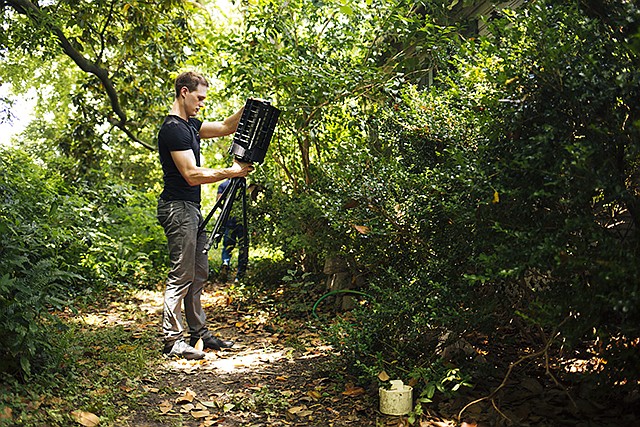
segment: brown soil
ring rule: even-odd
[[[220,352],[207,351],[207,357],[200,361],[172,360],[159,357],[155,374],[145,385],[146,399],[140,407],[133,409],[123,425],[139,427],[178,426],[202,427],[207,426],[323,426],[409,426],[408,418],[382,415],[378,409],[378,389],[359,384],[345,373],[333,349],[328,345],[315,322],[307,319],[281,321],[277,325],[273,305],[242,307],[231,298],[224,285],[212,284],[206,290],[203,301],[211,328],[217,336],[236,341],[234,347]],[[419,427],[560,426],[616,426],[637,424],[637,413],[623,411],[621,407],[611,408],[587,398],[570,397],[573,393],[556,386],[547,378],[513,378],[492,400],[486,399],[467,408],[460,423],[455,421],[460,410],[471,401],[488,396],[500,383],[501,377],[492,384],[478,385],[472,390],[459,393],[455,399],[437,401],[425,407],[425,413],[412,424]],[[156,293],[154,302],[141,301],[140,307],[151,317],[160,317],[161,295]]]
[[[146,386],[147,398],[143,406],[137,409],[126,422],[135,427],[178,426],[287,426],[291,425],[322,426],[371,426],[384,417],[371,412],[373,403],[365,390],[339,380],[334,367],[331,347],[327,346],[312,324],[304,321],[273,325],[273,315],[265,311],[243,311],[232,300],[220,285],[212,285],[206,289],[203,301],[211,328],[216,336],[234,340],[234,347],[217,352],[208,350],[205,360],[193,361],[160,358],[155,378],[149,380]],[[157,309],[155,315],[161,316]]]

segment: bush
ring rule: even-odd
[[[314,194],[304,193],[294,194],[282,189],[268,186],[256,203],[251,205],[249,214],[250,218],[250,229],[252,244],[262,245],[279,250],[284,254],[284,262],[293,267],[299,266],[306,272],[317,272],[322,270],[324,259],[328,254],[333,253],[340,247],[340,239],[332,230],[327,220],[325,212],[321,203],[325,199]]]
[[[152,289],[166,277],[168,257],[163,231],[156,218],[156,207],[157,195],[150,193],[143,193],[122,184],[107,184],[94,191],[95,202],[93,206],[92,225],[87,231],[87,237],[92,242],[82,260],[82,264],[96,276],[98,287],[93,290],[99,293],[105,290],[104,287],[121,286],[125,285],[134,288]]]
[[[80,235],[82,223],[77,213],[82,205],[81,200],[71,195],[59,176],[35,163],[21,152],[2,149],[0,153],[0,238],[2,242],[0,253],[0,354],[4,367],[11,372],[22,371],[28,374],[31,368],[31,361],[38,355],[52,348],[41,326],[44,319],[52,319],[49,315],[49,308],[60,309],[66,307],[73,292],[88,280],[87,271],[80,267],[80,256],[87,247]]]
[[[155,202],[152,196],[139,193],[127,186],[115,184],[103,178],[95,180],[101,185],[94,185],[88,180],[73,184],[66,182],[57,169],[35,160],[19,150],[1,148],[0,153],[0,357],[4,371],[14,374],[30,374],[36,359],[43,370],[47,367],[46,358],[55,355],[55,344],[50,340],[51,328],[58,324],[52,313],[72,306],[74,300],[81,296],[91,303],[102,294],[111,291],[114,286],[148,287],[158,283],[166,262],[162,231],[155,218]]]
[[[342,220],[341,225],[359,224],[364,231],[352,241],[352,253],[374,278],[370,287],[377,297],[371,305],[357,312],[337,336],[350,364],[370,373],[392,362],[399,372],[411,372],[432,360],[440,342],[435,330],[459,337],[470,330],[485,334],[491,344],[507,339],[518,348],[544,348],[548,334],[558,332],[565,348],[596,342],[603,344],[591,353],[608,361],[601,375],[611,384],[627,384],[640,373],[631,356],[640,338],[640,272],[636,261],[639,222],[638,147],[640,110],[637,105],[640,74],[628,67],[638,56],[613,34],[610,23],[571,6],[536,2],[520,15],[508,12],[495,25],[494,37],[469,41],[461,45],[447,70],[440,73],[437,86],[425,92],[408,87],[368,124],[382,146],[370,146],[364,168],[360,158],[346,156],[337,171],[358,171],[349,176],[352,191],[341,200],[355,199],[350,209],[331,213],[331,222]],[[638,21],[638,11],[628,4],[620,9]],[[607,17],[609,21],[623,23],[622,16]]]

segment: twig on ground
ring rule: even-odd
[[[497,412],[504,418],[510,422],[513,423],[513,421],[505,414],[499,409],[495,402],[495,399],[492,398],[491,401],[492,405]]]
[[[465,410],[476,404],[486,400],[491,400],[493,406],[497,409],[493,398],[500,390],[506,386],[508,380],[511,375],[514,368],[521,363],[530,359],[534,359],[544,354],[546,360],[548,361],[548,351],[555,339],[559,334],[558,330],[569,318],[568,316],[555,328],[550,338],[546,340],[544,347],[538,351],[521,357],[521,358],[511,364],[508,369],[507,372],[500,385],[488,395],[472,401],[467,404],[459,411],[457,418],[459,422]],[[499,409],[497,412],[510,421]],[[547,361],[546,366],[548,371],[548,363]]]

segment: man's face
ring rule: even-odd
[[[183,88],[183,93],[185,96],[184,105],[186,114],[190,117],[196,116],[200,109],[204,107],[204,101],[206,97],[207,87],[203,85],[198,85],[197,89],[193,92],[189,92],[187,88]]]

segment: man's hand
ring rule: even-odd
[[[233,177],[245,177],[254,170],[254,166],[252,164],[248,163],[241,162],[235,159],[233,165],[229,169]]]

